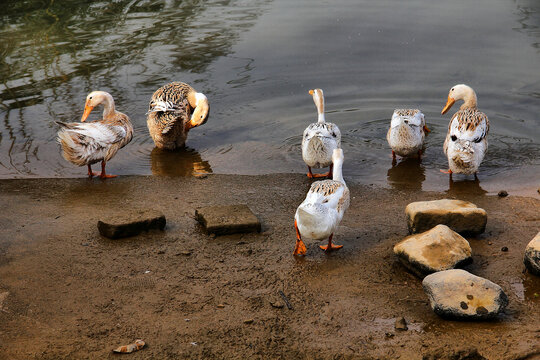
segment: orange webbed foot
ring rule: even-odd
[[[101,174],[99,175],[101,179],[114,178],[118,177],[116,176],[118,175],[105,174]]]
[[[293,254],[295,256],[305,256],[307,251],[307,249],[303,241],[301,240],[297,240]]]
[[[326,252],[330,252],[332,251],[341,249],[344,246],[342,245],[337,245],[332,244],[328,245],[320,245],[319,247]]]
[[[452,174],[452,171],[450,169],[446,170],[440,169],[440,172],[446,174]]]

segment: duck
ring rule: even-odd
[[[188,84],[181,82],[172,82],[163,86],[154,92],[151,98],[147,115],[147,125],[151,136],[157,148],[168,150],[173,150],[184,147],[187,139],[188,131],[192,128],[203,125],[208,119],[210,107],[207,97],[202,93],[198,92]]]
[[[430,132],[426,125],[424,114],[418,109],[395,109],[391,120],[391,124],[387,134],[387,140],[392,150],[392,157],[394,164],[396,160],[396,154],[402,157],[412,157],[417,156],[421,158],[424,141],[426,133]]]
[[[67,123],[56,121],[62,127],[58,132],[57,142],[61,145],[64,159],[78,166],[88,165],[88,177],[98,176],[103,179],[117,177],[106,173],[106,163],[114,157],[118,151],[129,143],[133,136],[133,128],[129,118],[126,114],[116,111],[113,96],[106,91],[93,91],[87,95],[83,116],[80,123]],[[92,111],[97,105],[104,105],[103,118],[97,121],[84,123]],[[101,173],[96,173],[92,171],[91,165],[101,161]]]
[[[350,193],[342,175],[342,167],[344,160],[343,149],[334,149],[332,154],[333,168],[333,179],[321,180],[313,183],[303,202],[298,207],[295,214],[296,243],[293,255],[305,255],[307,250],[302,238],[305,237],[317,240],[321,240],[328,239],[328,244],[319,247],[326,252],[337,250],[343,247],[342,245],[335,245],[333,242],[333,235],[338,227],[350,202]]]
[[[302,141],[302,158],[308,167],[308,171],[307,175],[310,179],[326,177],[332,178],[333,163],[332,162],[333,150],[341,148],[341,133],[337,125],[325,121],[324,108],[324,98],[323,89],[318,89],[309,90],[309,94],[313,97],[318,113],[318,121],[309,125],[304,131]],[[330,168],[327,174],[312,174],[312,168],[324,168],[329,166]]]
[[[489,130],[489,121],[487,115],[477,109],[477,97],[475,92],[470,86],[463,84],[459,84],[452,87],[449,92],[447,102],[440,114],[445,114],[452,106],[456,101],[460,100],[464,101],[459,110],[452,117],[450,121],[446,138],[443,147],[444,152],[448,159],[449,166],[449,170],[442,170],[440,171],[451,175],[455,173],[469,175],[474,174],[476,178],[478,169],[487,151],[488,145],[487,137]]]

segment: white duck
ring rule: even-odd
[[[88,176],[90,177],[99,175],[102,179],[116,177],[116,175],[106,174],[105,168],[106,164],[119,150],[131,141],[133,134],[133,128],[128,116],[115,110],[114,99],[110,94],[104,91],[93,91],[86,97],[85,109],[80,123],[70,123],[56,122],[62,127],[58,133],[58,142],[61,144],[64,158],[76,165],[81,166],[88,165]],[[103,119],[101,120],[89,123],[84,123],[87,118],[95,106],[100,104],[104,105]],[[91,165],[101,161],[102,173],[97,173],[92,172]]]
[[[328,239],[328,245],[320,246],[320,248],[328,252],[342,248],[342,245],[334,245],[332,242],[333,235],[342,219],[345,211],[349,207],[350,199],[350,194],[342,175],[342,167],[344,158],[342,149],[334,149],[332,158],[334,167],[333,176],[333,180],[327,180],[317,181],[313,183],[305,199],[297,209],[295,216],[295,226],[297,238],[293,255],[305,255],[306,251],[306,247],[302,240],[302,236],[316,240]]]
[[[339,129],[335,124],[325,122],[324,109],[324,95],[321,89],[308,90],[312,96],[318,111],[318,122],[310,124],[305,130],[303,134],[302,145],[302,156],[304,161],[308,167],[308,178],[321,177],[332,177],[332,158],[333,150],[341,148],[341,134]],[[312,168],[323,168],[330,167],[328,174],[312,174]]]
[[[425,124],[424,114],[417,109],[396,109],[393,114],[390,127],[387,133],[387,140],[392,150],[392,157],[395,163],[396,158],[396,154],[403,157],[409,157],[417,155],[420,159],[422,153],[422,149],[425,136],[425,133],[430,131]]]
[[[441,171],[447,173],[476,174],[488,147],[487,136],[489,129],[489,122],[488,117],[477,109],[477,98],[473,88],[463,84],[458,84],[450,89],[447,102],[441,113],[445,114],[457,100],[463,100],[464,102],[461,106],[459,111],[455,113],[450,121],[448,131],[443,148],[449,163],[449,170]]]

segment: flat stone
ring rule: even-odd
[[[465,201],[459,200],[441,199],[443,200],[413,202],[408,205],[405,210],[408,220],[409,233],[418,233],[426,231],[439,224],[444,224],[460,234],[466,234],[475,235],[483,233],[485,229],[487,221],[487,214],[485,210],[477,207],[475,204]]]
[[[468,241],[445,225],[437,225],[432,229],[422,233],[409,236],[394,246],[394,253],[403,264],[410,270],[418,276],[422,278],[427,275],[439,271],[447,270],[464,265],[472,261],[472,251]]]
[[[532,273],[536,275],[540,276],[540,231],[529,243],[526,248],[525,253],[524,262],[528,270]]]
[[[494,318],[508,305],[508,298],[500,286],[486,279],[474,275],[464,270],[458,269],[453,269],[434,273],[425,277],[422,283],[424,290],[428,297],[432,308],[435,313],[443,318],[456,319],[483,320]]]
[[[138,235],[139,233],[153,229],[163,230],[165,228],[166,222],[165,216],[159,211],[151,210],[140,210],[138,211],[127,211],[117,215],[107,217],[107,218],[98,221],[98,228],[101,235],[111,239],[115,239]]]
[[[259,220],[247,205],[212,206],[200,208],[196,210],[195,217],[203,226],[208,234],[212,233],[218,235],[232,234],[236,233],[261,232],[261,224]]]
[[[407,331],[408,329],[407,323],[404,317],[399,317],[401,318],[396,319],[395,326],[395,330],[403,331]]]

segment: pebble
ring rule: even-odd
[[[408,329],[407,323],[404,317],[399,317],[401,318],[396,319],[395,325],[395,329],[398,330],[403,331],[407,331]]]
[[[506,190],[502,190],[498,192],[498,196],[501,197],[506,197],[508,196],[508,192]]]
[[[239,233],[260,232],[261,230],[261,224],[258,218],[250,209],[247,205],[241,204],[236,205],[216,206],[203,207],[196,209],[195,216],[197,220],[205,229],[208,234],[222,235]]]
[[[248,320],[244,320],[244,324],[252,324],[254,321],[254,319],[246,319]]]
[[[500,286],[488,280],[472,274],[464,270],[458,269],[453,269],[439,272],[426,276],[422,283],[424,290],[428,297],[432,308],[435,313],[443,318],[458,319],[483,320],[496,317],[508,305],[508,298]]]
[[[223,304],[219,304],[218,303],[217,308],[225,308],[225,305]]]
[[[507,252],[508,251],[508,247],[504,246],[501,248],[502,253],[503,252]]]

